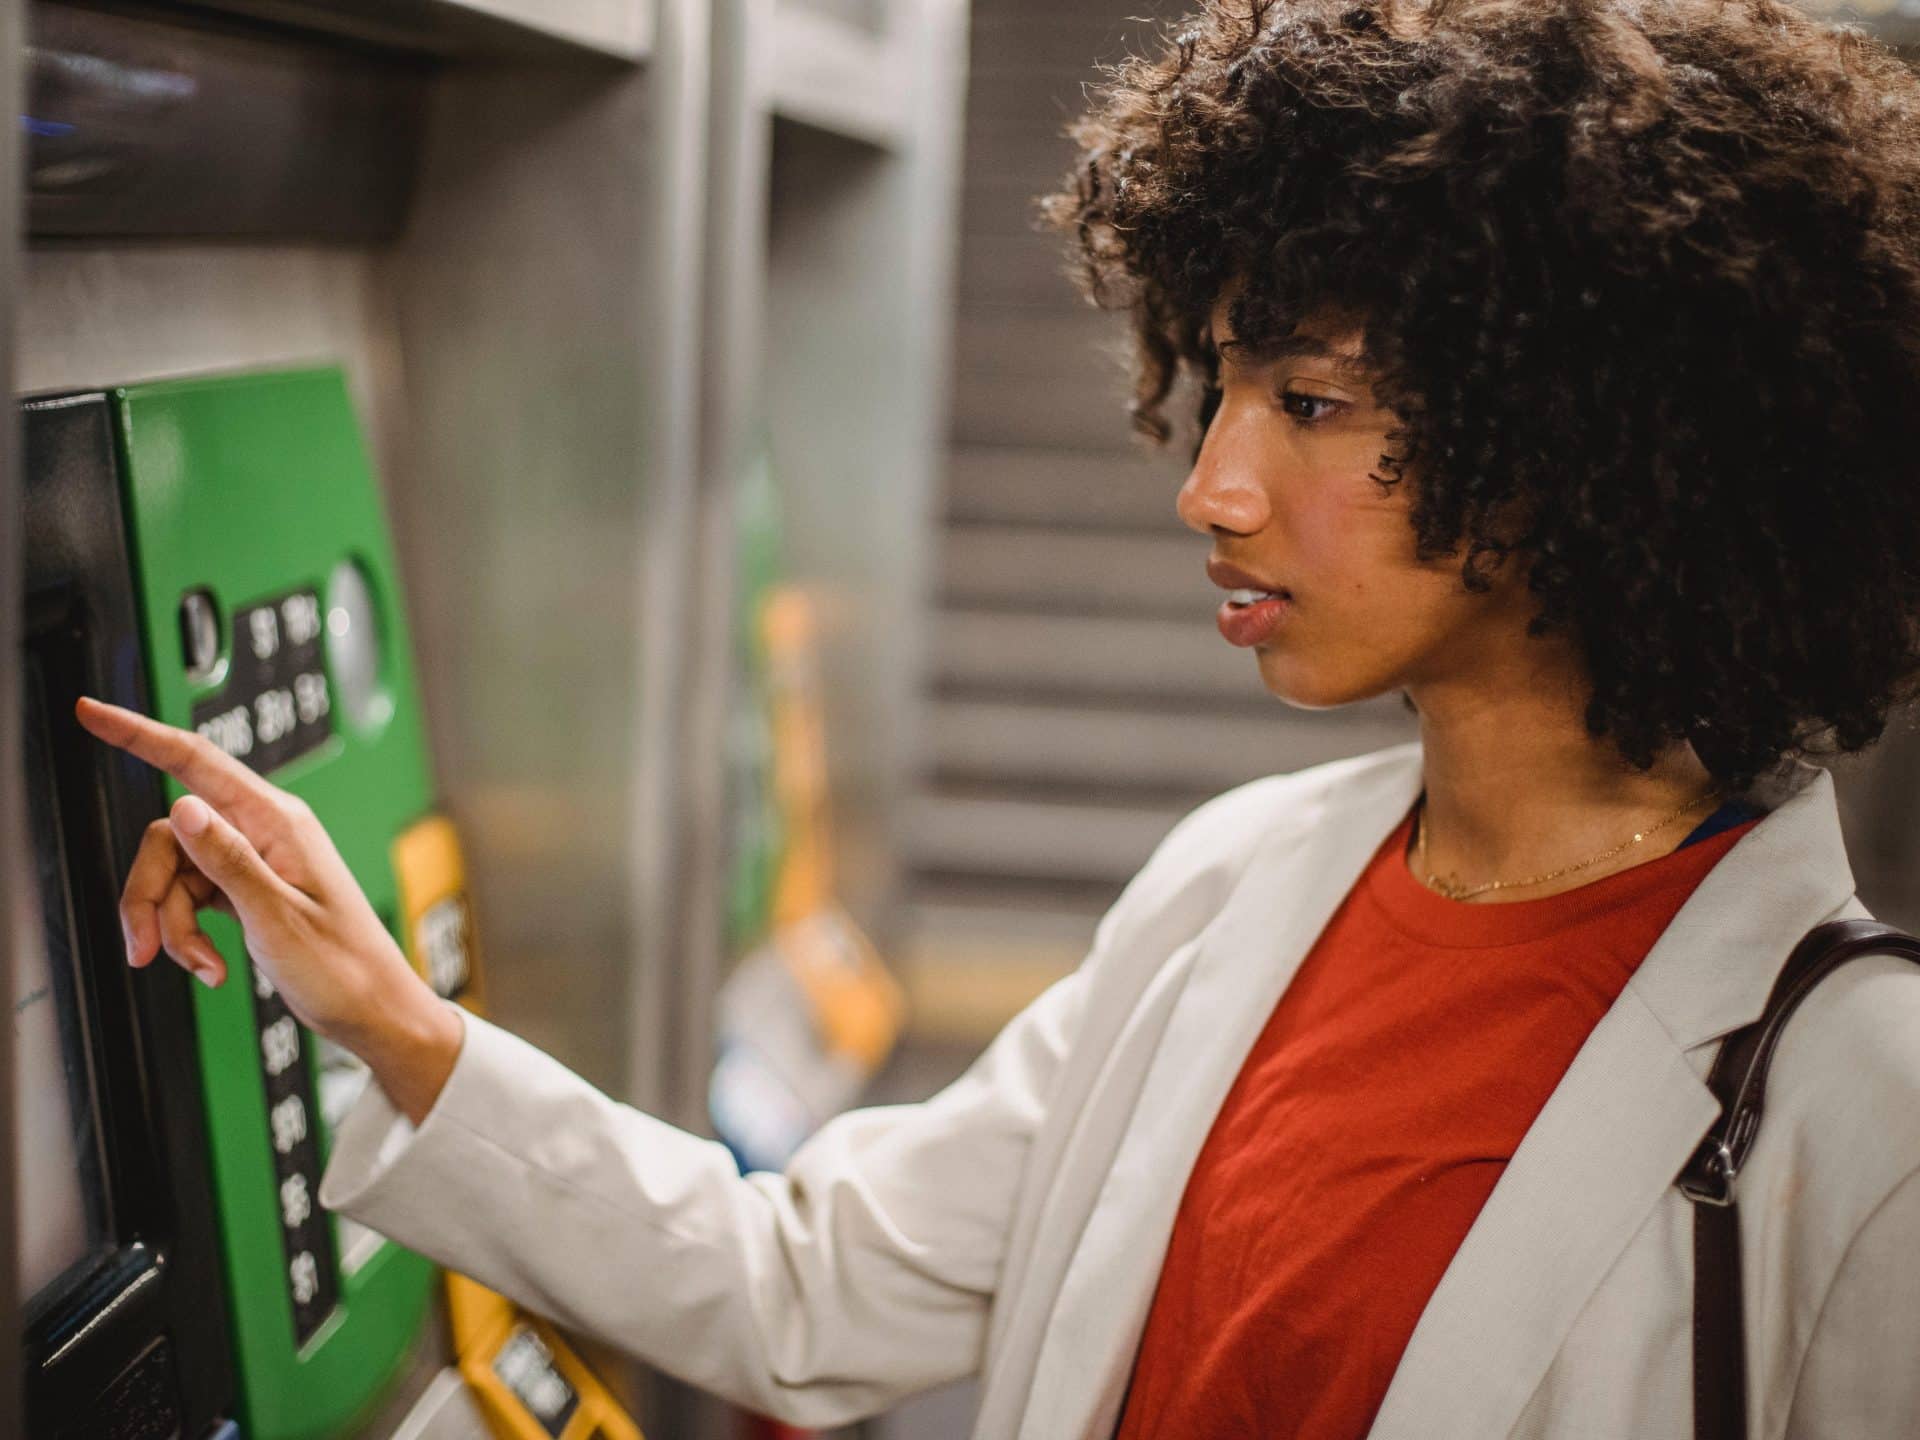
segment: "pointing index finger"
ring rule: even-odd
[[[264,778],[201,737],[116,705],[81,696],[76,705],[76,719],[93,735],[168,773],[215,808],[229,815],[245,834],[255,818],[264,819],[271,814],[272,788]]]

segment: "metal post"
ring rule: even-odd
[[[22,170],[20,116],[23,81],[23,6],[14,0],[0,0],[0,117],[6,121],[5,142],[0,144],[0,379],[11,419],[0,442],[0,691],[0,994],[13,1000],[17,914],[23,912],[25,833],[22,815],[19,680],[22,637],[22,571],[20,545],[23,489],[18,472],[19,435],[12,405],[15,296],[21,279],[20,234]],[[0,1154],[7,1162],[0,1169],[0,1423],[0,1434],[21,1434],[21,1353],[15,1182],[15,1066],[13,1026],[0,1024]]]

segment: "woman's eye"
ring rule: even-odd
[[[1341,406],[1343,402],[1298,391],[1285,391],[1280,397],[1281,404],[1286,413],[1306,423],[1313,423],[1326,418]]]

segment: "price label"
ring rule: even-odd
[[[261,773],[270,772],[324,743],[332,734],[331,697],[321,650],[320,608],[316,590],[301,589],[250,605],[234,615],[231,663],[223,691],[193,706],[193,728],[225,751]]]
[[[556,1367],[553,1353],[533,1328],[523,1323],[515,1328],[496,1356],[492,1367],[496,1376],[550,1436],[559,1439],[580,1403],[578,1394]]]

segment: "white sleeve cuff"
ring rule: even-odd
[[[320,1189],[320,1203],[327,1208],[344,1213],[351,1210],[354,1197],[369,1188],[399,1160],[417,1135],[419,1129],[394,1106],[377,1082],[369,1080],[332,1134],[329,1159]],[[471,1016],[462,1008],[463,1038],[454,1069],[436,1099],[436,1110],[463,1064],[468,1062]]]

